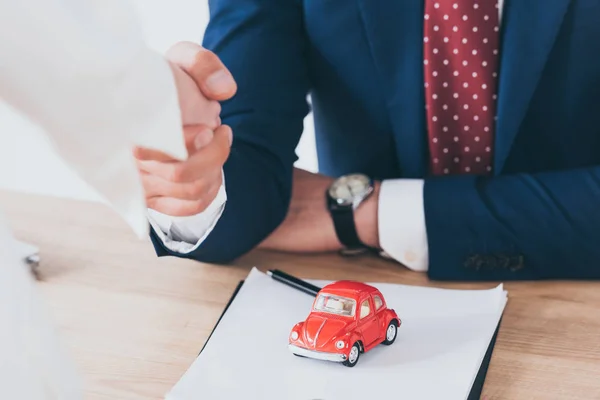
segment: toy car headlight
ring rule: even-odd
[[[345,347],[345,342],[342,340],[338,340],[340,341],[337,341],[335,345],[336,345],[336,348],[341,349]]]
[[[294,330],[291,334],[291,336],[290,336],[292,340],[297,340],[299,336],[298,332]]]

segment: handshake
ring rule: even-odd
[[[205,210],[217,195],[223,180],[222,168],[229,155],[232,139],[232,131],[229,126],[221,124],[220,114],[221,110],[219,102],[229,99],[235,94],[237,87],[233,77],[215,54],[195,44],[187,42],[180,42],[172,47],[166,55],[174,76],[182,117],[184,137],[188,155],[186,160],[177,160],[160,151],[139,147],[134,148],[134,154],[145,192],[147,206],[159,212],[172,216],[189,216],[197,214]]]

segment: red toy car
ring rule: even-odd
[[[374,287],[363,283],[351,281],[339,281],[326,286],[318,293],[313,305],[312,310],[306,320],[295,325],[292,329],[289,339],[289,348],[294,355],[342,363],[348,367],[352,367],[357,364],[360,354],[368,351],[380,343],[391,345],[396,339],[397,331],[401,324],[401,320],[393,309],[388,308],[380,291]]]

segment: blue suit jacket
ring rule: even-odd
[[[232,153],[225,167],[228,202],[221,220],[206,241],[188,257],[209,262],[226,262],[252,249],[284,219],[290,198],[292,165],[308,108],[306,97],[310,92],[314,114],[320,171],[333,176],[360,170],[378,179],[425,177],[424,201],[430,257],[429,276],[434,279],[461,280],[572,278],[600,278],[600,0],[507,0],[502,14],[498,108],[493,177],[428,177],[428,153],[424,104],[423,65],[423,0],[210,0],[211,21],[206,32],[204,45],[219,55],[235,77],[240,88],[235,98],[223,104],[222,121],[233,128],[235,138]],[[159,255],[170,253],[154,238]]]

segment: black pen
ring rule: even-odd
[[[320,287],[311,284],[298,278],[292,276],[286,273],[279,270],[268,270],[267,273],[270,276],[275,280],[308,294],[315,297],[321,289]]]

